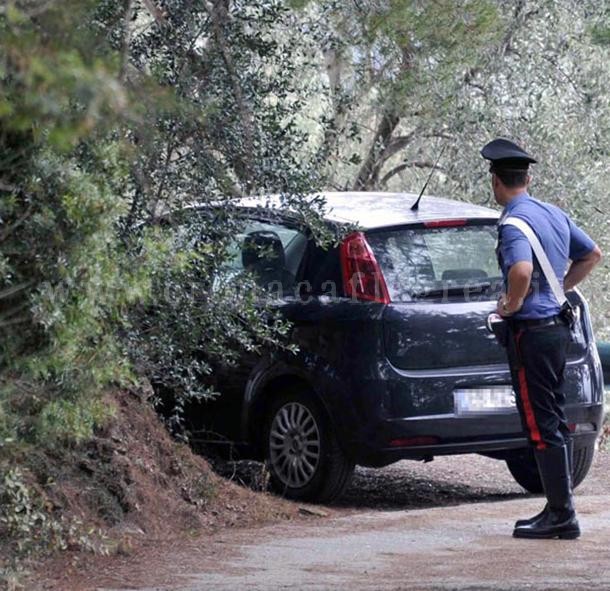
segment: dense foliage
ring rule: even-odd
[[[318,226],[314,208],[302,205],[299,195],[320,183],[314,159],[301,163],[298,151],[308,137],[294,125],[295,99],[265,102],[269,93],[304,98],[289,42],[279,43],[274,32],[289,11],[278,2],[230,8],[225,3],[193,9],[188,3],[163,12],[148,3],[74,2],[67,6],[8,8],[2,18],[2,101],[1,240],[2,322],[2,419],[4,437],[54,441],[86,438],[105,412],[96,399],[103,386],[145,375],[186,395],[204,396],[210,393],[199,378],[210,371],[209,360],[219,358],[230,363],[239,347],[254,349],[262,343],[279,344],[286,324],[257,310],[255,289],[242,289],[239,299],[209,285],[209,279],[222,263],[236,227],[230,198],[247,193],[281,193],[314,229]],[[214,203],[216,216],[197,226],[199,249],[174,241],[169,231],[150,226],[165,213],[194,201]],[[141,223],[136,239],[132,230]]]

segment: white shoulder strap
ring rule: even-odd
[[[511,225],[519,229],[526,237],[530,244],[542,271],[556,299],[560,306],[564,304],[567,299],[547,256],[538,238],[530,226],[524,220],[514,217],[508,217],[501,222],[501,225]]]

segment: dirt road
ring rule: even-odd
[[[439,459],[428,466],[404,462],[381,471],[359,470],[355,482],[339,507],[329,508],[329,516],[247,530],[235,531],[193,540],[174,548],[161,545],[140,556],[132,556],[102,572],[83,574],[79,588],[112,590],[143,589],[148,591],[267,590],[286,589],[423,590],[521,590],[529,588],[555,590],[610,590],[610,492],[607,488],[610,453],[599,454],[591,474],[576,496],[584,536],[578,541],[538,541],[516,540],[510,536],[514,520],[538,512],[542,500],[525,494],[512,480],[502,463],[476,456]]]
[[[174,588],[191,591],[220,590],[338,589],[371,590],[416,589],[467,589],[522,590],[530,586],[539,589],[609,589],[610,579],[610,496],[579,498],[585,536],[578,542],[545,541],[541,542],[516,540],[509,537],[511,520],[536,512],[539,502],[524,500],[402,512],[368,512],[334,519],[323,524],[271,527],[255,532],[245,532],[230,540],[217,539],[204,552],[196,552],[177,569]]]

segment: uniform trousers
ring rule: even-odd
[[[530,445],[538,449],[545,449],[549,447],[559,447],[567,443],[570,437],[570,433],[565,414],[566,398],[564,388],[564,379],[567,351],[570,340],[570,330],[566,323],[538,326],[526,326],[514,320],[509,320],[509,334],[507,350],[513,386],[516,396],[516,401],[524,430],[527,434]]]

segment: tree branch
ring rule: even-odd
[[[0,299],[5,299],[9,298],[33,285],[34,281],[28,281],[23,283],[9,287],[0,290]],[[7,312],[4,316],[10,316],[13,312]]]
[[[381,156],[381,159],[385,162],[401,150],[408,146],[411,141],[416,133],[416,130],[407,135],[399,136],[393,139],[386,147]]]
[[[58,0],[48,0],[44,1],[32,2],[33,6],[27,6],[27,2],[20,4],[18,8],[25,15],[29,18],[33,18],[41,15],[53,8],[59,3]],[[8,6],[0,6],[0,15],[5,14]],[[11,5],[10,4],[5,2],[5,4]]]
[[[392,136],[400,121],[401,114],[396,110],[392,95],[388,100],[367,155],[355,181],[354,186],[355,190],[369,190],[377,186],[381,168],[389,156],[386,156]],[[401,73],[406,73],[413,68],[413,53],[410,44],[406,43],[400,47],[401,53],[400,69]]]
[[[30,202],[27,207],[25,212],[10,226],[4,229],[4,230],[0,235],[0,243],[4,242],[16,229],[24,223],[31,214],[33,207],[32,201]]]
[[[240,80],[224,35],[223,26],[228,17],[228,0],[218,0],[212,9],[206,3],[205,8],[211,18],[214,35],[230,80],[234,98],[243,124],[244,144],[241,154],[237,157],[236,172],[247,190],[251,183],[250,178],[252,170],[251,160],[254,153],[254,136],[252,115],[248,107],[240,84]]]
[[[125,11],[123,29],[121,53],[121,63],[119,75],[119,80],[123,83],[125,80],[129,59],[129,53],[131,41],[131,24],[134,14],[134,4],[133,0],[127,0],[127,3]]]
[[[3,191],[13,193],[18,193],[22,191],[23,190],[19,187],[15,185],[5,183],[2,181],[0,181],[0,191]]]
[[[155,20],[159,26],[166,26],[167,22],[166,16],[164,12],[156,6],[152,0],[142,0],[143,4],[151,15]]]
[[[385,186],[390,179],[404,170],[410,168],[416,168],[441,170],[444,171],[444,167],[436,165],[431,161],[413,161],[411,162],[405,162],[393,168],[387,173],[383,177],[380,182],[380,186]]]
[[[399,116],[393,113],[387,111],[384,112],[367,155],[361,167],[354,185],[354,190],[365,190],[373,188],[376,180],[374,172],[379,170],[379,157],[385,150],[400,120]]]

